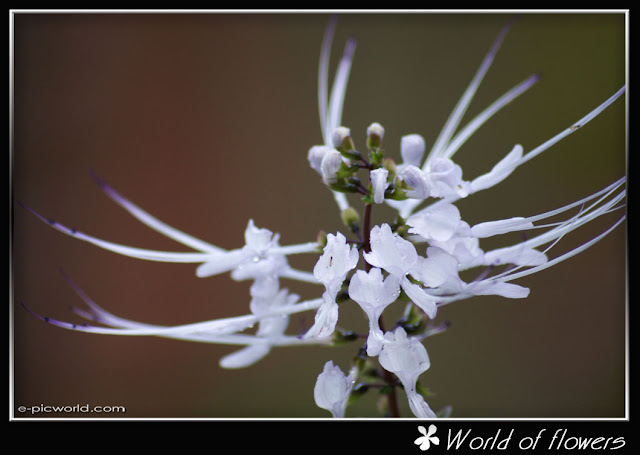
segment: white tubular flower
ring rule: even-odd
[[[383,346],[379,356],[379,362],[384,369],[396,375],[400,380],[405,390],[411,410],[416,417],[427,418],[436,418],[435,414],[416,390],[416,384],[420,375],[430,367],[430,360],[425,348],[417,338],[409,338],[402,327],[398,327],[394,332],[385,332]]]
[[[317,406],[331,412],[334,418],[341,418],[345,417],[346,405],[355,381],[355,376],[356,372],[353,368],[347,377],[339,367],[334,365],[332,361],[328,361],[325,365],[323,370],[318,377],[314,389],[314,398]]]
[[[343,234],[339,232],[335,235],[327,234],[327,243],[322,254],[314,267],[314,276],[325,286],[326,290],[322,295],[324,302],[316,314],[314,324],[303,337],[308,338],[327,338],[334,332],[338,317],[338,306],[335,300],[348,272],[357,266],[359,258],[357,247],[348,245]]]
[[[431,288],[441,287],[449,282],[452,285],[459,280],[458,273],[458,268],[459,262],[457,258],[438,247],[431,246],[427,248],[427,258],[419,257],[419,261],[412,270],[413,276]]]
[[[337,234],[327,234],[327,243],[322,254],[316,264],[313,272],[318,281],[325,285],[328,292],[333,296],[337,295],[344,280],[348,272],[356,266],[359,258],[357,247],[348,245],[346,239],[342,233],[338,232]]]
[[[369,320],[369,333],[367,341],[367,356],[374,356],[378,355],[382,347],[382,343],[383,333],[379,325],[379,319],[382,313],[387,306],[397,300],[400,293],[399,283],[397,278],[392,275],[383,280],[382,271],[378,268],[372,268],[368,273],[359,269],[351,279],[349,286],[349,297],[360,305],[360,306],[367,315]]]
[[[402,137],[400,149],[403,161],[402,165],[412,165],[417,167],[421,167],[425,149],[425,142],[423,136],[416,134],[410,134]]]
[[[282,255],[275,259],[269,257],[269,251],[278,246],[279,235],[272,232],[266,229],[257,228],[253,220],[249,220],[245,233],[245,245],[242,249],[229,251],[218,256],[213,260],[205,263],[198,267],[196,274],[199,277],[206,277],[230,271],[238,270],[236,279],[243,279],[255,277],[257,275],[276,273],[278,268],[284,269],[287,266],[285,257]],[[266,259],[272,259],[265,265],[262,261]],[[250,270],[240,270],[248,266]]]
[[[379,204],[383,203],[385,199],[384,195],[385,191],[389,185],[387,182],[388,174],[388,170],[384,168],[378,168],[380,169],[370,170],[370,179],[372,184],[373,190],[373,195],[374,203]]]
[[[410,226],[409,233],[417,234],[427,240],[435,240],[439,242],[446,242],[452,238],[461,220],[461,216],[457,207],[452,204],[443,203],[413,215],[407,219],[406,223]]]
[[[462,181],[462,170],[460,166],[454,163],[449,158],[437,158],[432,160],[426,172],[429,177],[431,185],[431,197],[442,198],[452,196],[466,197],[469,193],[469,182]]]
[[[411,189],[406,192],[407,198],[422,200],[431,196],[431,185],[429,179],[428,174],[415,165],[408,165],[403,167],[398,172],[398,177],[408,185]]]
[[[444,241],[438,241],[433,238],[429,240],[429,244],[441,248],[458,259],[459,263],[459,270],[463,270],[484,264],[484,252],[479,246],[479,239],[471,234],[470,227],[467,223],[461,220],[457,225],[453,234],[450,238]]]
[[[278,246],[278,236],[269,231],[256,228],[251,219],[245,231],[245,247],[228,251],[187,234],[165,223],[151,215],[121,195],[96,175],[94,177],[101,188],[109,197],[135,218],[150,228],[171,239],[196,250],[196,252],[184,252],[162,251],[132,247],[100,239],[47,218],[28,207],[24,207],[51,227],[67,235],[121,255],[143,260],[174,263],[192,263],[201,264],[195,274],[200,277],[210,276],[231,271],[239,267],[249,265],[250,261],[257,262],[268,259],[271,255],[283,256],[264,268],[274,267],[278,268],[285,256],[293,254],[314,253],[318,251],[318,242],[312,242],[296,245]],[[316,283],[315,279],[311,274],[293,269],[286,265],[279,269],[280,276],[302,281]],[[243,276],[242,272],[238,272],[238,277]],[[259,264],[260,268],[266,264]]]
[[[325,145],[317,145],[311,147],[308,152],[308,160],[311,167],[317,172],[322,175],[321,163],[324,157],[331,149],[333,148]]]
[[[320,165],[321,173],[323,180],[326,184],[331,184],[337,182],[337,174],[343,162],[342,154],[334,149],[330,149],[324,156],[322,160]]]
[[[259,326],[256,332],[256,336],[264,339],[265,343],[252,345],[221,358],[219,363],[224,368],[243,368],[254,364],[266,356],[270,351],[272,347],[268,340],[281,338],[289,325],[289,315],[285,314],[264,317],[259,320]],[[252,300],[250,306],[253,313],[259,316],[269,313],[277,313],[280,308],[296,304],[299,297],[294,294],[289,294],[286,289],[280,290],[273,286],[273,280],[266,280],[266,283],[258,281],[251,287]]]
[[[393,233],[389,225],[385,223],[379,226],[374,226],[371,230],[370,237],[371,251],[363,254],[365,259],[372,266],[381,268],[398,278],[404,277],[412,268],[417,261],[418,255],[413,244],[410,242]]]
[[[371,252],[364,254],[364,258],[371,266],[382,268],[398,279],[402,288],[412,301],[422,309],[433,320],[437,312],[435,299],[418,285],[410,282],[407,276],[414,268],[418,261],[418,255],[413,244],[392,232],[390,226],[386,223],[379,226],[373,226],[370,235]]]

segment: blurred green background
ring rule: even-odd
[[[181,250],[179,245],[150,231],[105,197],[89,175],[93,170],[131,200],[169,224],[224,248],[240,248],[248,219],[281,235],[281,245],[313,241],[321,228],[330,233],[342,228],[333,198],[306,161],[308,147],[321,142],[316,95],[317,65],[327,14],[16,14],[14,18],[14,77],[13,198],[61,222],[104,239],[146,248]],[[444,307],[437,319],[452,321],[450,331],[426,341],[432,364],[420,381],[436,394],[428,401],[435,410],[452,404],[454,417],[621,417],[625,415],[626,335],[626,231],[624,226],[578,257],[518,282],[533,291],[525,302],[485,296]],[[35,417],[329,417],[313,403],[313,385],[326,360],[332,360],[346,370],[358,346],[277,349],[254,367],[232,371],[219,368],[218,359],[238,348],[150,338],[101,336],[67,331],[45,324],[12,303],[14,407],[45,405],[125,406],[126,414],[40,414]],[[501,28],[512,18],[512,14],[340,14],[332,56],[335,65],[348,36],[358,41],[342,120],[362,147],[367,126],[376,120],[384,126],[387,153],[399,159],[399,137],[410,132],[423,134],[429,148]],[[529,151],[582,117],[625,84],[625,14],[522,14],[516,21],[466,115],[466,121],[533,72],[542,72],[542,81],[489,121],[455,156],[467,180],[486,172],[517,143]],[[68,307],[82,303],[57,270],[62,267],[96,302],[117,315],[145,322],[172,325],[248,313],[248,282],[233,282],[227,275],[198,280],[191,265],[144,262],[109,253],[51,230],[19,206],[13,206],[13,296],[43,315],[75,321]],[[591,123],[516,171],[507,181],[458,204],[468,223],[541,213],[590,194],[626,174],[625,102],[622,98]],[[553,250],[559,255],[601,232],[620,216],[620,211],[572,234]],[[377,417],[375,394],[346,411],[349,417]],[[361,310],[341,308],[341,324],[349,329],[367,327]],[[319,296],[318,287],[290,284],[305,299]],[[313,312],[291,320],[293,333],[311,324]],[[310,270],[316,257],[294,257],[290,263]],[[383,221],[392,212],[376,208],[375,222]],[[402,396],[404,416],[411,415]]]

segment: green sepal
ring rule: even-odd
[[[317,236],[317,240],[316,240],[319,245],[320,252],[326,247],[327,243],[327,235],[325,231],[324,230],[320,230]]]
[[[385,192],[385,199],[390,199],[399,201],[408,199],[406,192],[411,189],[403,180],[396,179],[395,184],[389,186]]]
[[[355,332],[340,330],[335,330],[332,336],[332,341],[333,345],[343,345],[350,342],[355,341],[358,337]]]
[[[358,186],[357,179],[340,179],[335,182],[328,185],[333,190],[340,192],[349,193],[353,193],[357,192]]]
[[[365,383],[356,383],[352,389],[348,400],[348,404],[350,404],[354,401],[358,399],[369,391],[370,389],[369,385]]]
[[[410,305],[407,312],[405,313],[404,317],[399,320],[398,323],[407,333],[413,335],[421,333],[426,329],[425,321],[425,317],[424,313],[419,310],[417,306],[413,305]]]
[[[336,175],[338,179],[341,179],[350,177],[355,173],[358,171],[359,167],[357,164],[349,165],[345,164],[347,163],[342,162],[338,171]]]
[[[341,212],[341,217],[343,222],[353,233],[357,233],[360,229],[359,221],[359,215],[352,207],[348,207]]]
[[[429,388],[422,386],[418,381],[416,384],[416,392],[422,396],[423,398],[427,399],[436,395],[433,393]]]
[[[375,168],[379,168],[381,167],[384,160],[385,155],[384,154],[384,150],[380,148],[371,148],[369,154],[369,158],[370,162],[374,167]]]

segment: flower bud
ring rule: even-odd
[[[354,381],[353,373],[348,376],[345,375],[338,366],[334,366],[333,361],[327,361],[322,372],[318,377],[314,389],[314,398],[317,405],[321,408],[330,411],[335,418],[344,417],[347,403]]]
[[[414,165],[408,165],[403,167],[403,168],[398,175],[411,189],[406,192],[407,197],[415,199],[427,199],[430,195],[430,185],[426,174],[421,169]]]
[[[384,134],[384,128],[378,123],[373,122],[367,129],[367,146],[370,150],[374,149],[378,149],[381,145]]]
[[[359,215],[352,207],[348,207],[341,212],[342,220],[345,226],[349,227],[351,231],[355,233],[359,231]]]
[[[403,159],[403,164],[412,165],[419,167],[421,166],[421,162],[425,151],[425,142],[421,135],[415,134],[412,134],[401,137],[401,155]]]
[[[321,174],[322,173],[321,168],[321,164],[322,160],[329,150],[332,148],[324,145],[317,145],[310,148],[308,152],[308,160],[312,168],[317,172]]]
[[[337,150],[333,149],[327,151],[322,160],[320,166],[322,176],[323,180],[326,184],[331,184],[337,182],[337,175],[341,165],[343,164],[342,155]]]
[[[360,153],[355,150],[355,147],[351,137],[350,129],[345,127],[338,127],[334,132],[332,138],[333,145],[337,151],[343,154],[346,158],[351,159],[358,158]]]
[[[388,186],[387,179],[389,174],[388,169],[380,168],[370,171],[370,178],[373,190],[373,199],[374,203],[379,204],[384,202],[384,195],[385,191]]]

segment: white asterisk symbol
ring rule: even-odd
[[[433,436],[437,429],[435,425],[431,424],[427,430],[424,426],[418,426],[418,430],[423,436],[418,437],[414,442],[417,445],[419,445],[421,450],[424,451],[428,450],[432,444],[439,445],[439,439],[437,436]]]

